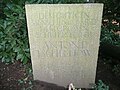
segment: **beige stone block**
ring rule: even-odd
[[[71,83],[72,83],[77,87],[84,88],[88,88],[93,87],[90,85],[95,83],[96,70],[98,54],[99,44],[101,25],[102,14],[103,8],[103,4],[33,4],[29,5],[29,4],[25,6],[26,10],[27,22],[29,38],[31,56],[33,71],[34,79],[37,80],[43,81],[56,84],[60,86],[65,86],[65,87]]]

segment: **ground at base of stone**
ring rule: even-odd
[[[29,66],[31,66],[31,63],[29,63],[26,65],[22,65],[21,62],[17,61],[15,63],[7,65],[3,63],[0,60],[0,90],[69,90],[63,87],[58,86],[54,84],[50,84],[45,82],[39,81],[33,81],[33,77],[33,76],[28,74],[26,68],[28,69]],[[110,90],[120,90],[120,78],[114,75],[111,68],[108,64],[105,64],[101,57],[99,57],[97,69],[96,82],[98,82],[98,80],[102,80],[104,83],[110,87]],[[81,89],[84,90],[91,90],[89,89]],[[32,83],[29,82],[31,82],[32,80]]]

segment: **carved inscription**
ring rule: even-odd
[[[81,54],[85,56],[90,56],[91,54],[89,53],[91,53],[89,49],[89,45],[86,44],[86,42],[81,42],[81,43],[78,41],[56,41],[50,42],[52,41],[47,41],[43,43],[43,46],[41,50],[38,50],[39,55],[42,57],[42,56],[45,57],[74,57],[75,56],[76,57],[80,55]]]
[[[38,28],[38,33],[36,33],[37,37],[39,38],[46,39],[50,39],[48,40],[43,40],[45,41],[39,44],[43,44],[43,47],[37,51],[41,57],[76,57],[81,55],[86,56],[91,56],[91,51],[89,47],[90,46],[92,42],[87,42],[87,40],[85,39],[91,38],[94,32],[90,30],[89,24],[92,27],[94,27],[95,23],[93,24],[89,23],[92,22],[93,22],[94,19],[91,18],[89,14],[91,13],[83,11],[81,11],[78,15],[78,12],[76,11],[74,12],[70,11],[65,11],[64,13],[60,11],[59,13],[56,11],[53,13],[48,11],[48,13],[44,12],[41,13],[41,12],[37,14],[38,20],[33,20],[33,22],[34,26],[37,22],[38,25],[37,25],[39,29]],[[43,28],[42,30],[40,29]],[[70,13],[72,12],[72,14]],[[47,23],[47,27],[46,25]],[[42,21],[39,21],[40,20]],[[54,22],[55,21],[57,22]],[[64,40],[61,40],[62,39]]]

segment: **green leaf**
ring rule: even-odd
[[[25,65],[28,61],[28,59],[25,55],[24,58],[23,57],[22,61]]]
[[[30,52],[30,49],[28,48],[23,50],[26,52]]]
[[[24,56],[23,54],[18,54],[16,58],[16,60],[22,59]]]
[[[16,47],[15,49],[14,47],[14,52],[20,52],[21,50],[21,48],[20,47]]]
[[[9,31],[10,31],[14,28],[14,24],[11,24],[7,26],[6,29],[7,32],[5,33],[9,33]]]
[[[3,57],[2,60],[2,62],[5,62],[5,57]]]
[[[32,85],[32,81],[29,81],[29,85]]]
[[[20,79],[17,81],[21,84],[25,82],[21,79]]]
[[[30,53],[25,53],[28,59],[29,58],[30,60]]]
[[[13,49],[17,44],[16,45],[16,40],[12,40],[11,45]],[[15,50],[15,52],[18,52],[18,50]]]

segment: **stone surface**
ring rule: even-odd
[[[28,30],[30,46],[31,55],[33,70],[34,79],[50,83],[56,84],[60,86],[65,86],[65,88],[68,84],[72,83],[77,87],[86,88],[90,88],[93,83],[94,85],[96,73],[97,62],[99,43],[100,34],[101,22],[103,6],[103,4],[34,4],[32,5],[26,5],[26,11]]]

